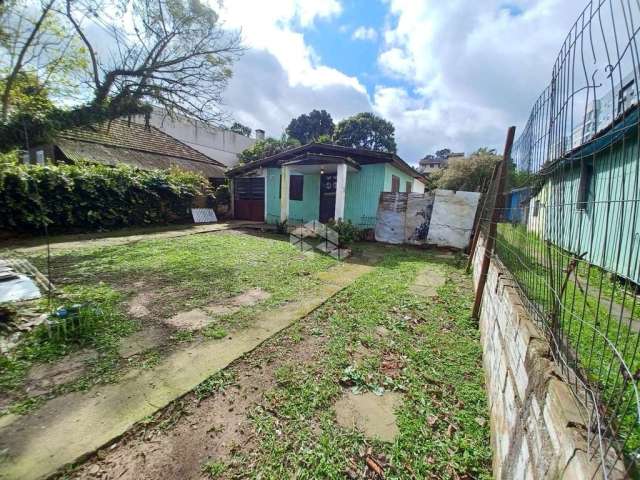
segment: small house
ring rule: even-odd
[[[227,173],[233,183],[233,212],[236,219],[263,221],[273,224],[287,220],[289,224],[299,224],[314,220],[322,222],[341,219],[365,228],[371,228],[375,222],[380,192],[424,192],[424,177],[395,154],[317,143],[311,143],[234,168]]]

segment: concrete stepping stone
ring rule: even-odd
[[[377,395],[373,393],[356,394],[349,392],[343,395],[336,403],[334,407],[338,424],[345,428],[354,428],[363,432],[366,437],[389,442],[393,441],[399,433],[396,418],[395,411],[402,403],[402,395],[395,392],[386,392],[382,395]]]
[[[145,328],[120,340],[119,353],[122,358],[128,358],[163,344],[169,333],[163,328],[156,326],[150,326],[152,327]]]
[[[171,317],[162,321],[167,325],[181,330],[194,331],[202,329],[212,322],[211,316],[203,310],[199,309],[195,309],[179,313]]]
[[[429,298],[437,296],[437,289],[446,283],[446,275],[438,268],[430,265],[419,272],[413,283],[409,288],[411,292],[417,295]]]

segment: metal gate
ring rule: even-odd
[[[265,179],[262,177],[239,177],[234,180],[234,217],[237,219],[255,221],[264,221],[264,215],[265,201],[264,197],[265,191]]]

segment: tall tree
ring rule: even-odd
[[[281,140],[270,138],[256,142],[253,146],[246,149],[239,154],[240,163],[245,163],[261,159],[300,146],[298,140],[284,136]]]
[[[314,109],[308,114],[303,114],[291,120],[286,130],[288,136],[297,140],[302,144],[306,144],[317,140],[322,137],[332,136],[334,131],[335,126],[332,117],[327,111]]]
[[[248,137],[252,134],[252,129],[249,127],[242,124],[238,122],[234,122],[229,129],[231,131]]]
[[[42,96],[44,89],[52,96],[69,96],[77,85],[71,78],[86,68],[83,47],[74,34],[65,28],[63,20],[57,10],[59,0],[42,0],[38,2],[32,2],[25,0],[6,0],[0,4],[0,121],[6,123],[11,113],[15,113],[17,98],[29,92],[24,87],[29,84],[31,93],[35,96]]]
[[[394,153],[396,152],[395,133],[395,129],[392,123],[370,112],[363,112],[343,120],[335,127],[334,140],[335,144],[356,148],[360,148],[377,151]]]
[[[86,47],[90,61],[90,84],[93,94],[91,105],[100,108],[107,108],[114,117],[134,110],[145,102],[161,106],[170,114],[182,114],[195,119],[210,122],[220,122],[224,115],[220,108],[222,91],[231,75],[231,65],[240,53],[239,36],[222,28],[217,13],[201,0],[124,0],[116,5],[122,10],[118,13],[131,21],[125,22],[112,22],[103,13],[106,2],[102,0],[66,0],[65,14],[75,31]],[[108,53],[104,53],[104,37],[99,38],[90,33],[100,27],[110,35]]]
[[[469,156],[464,158],[454,158],[449,160],[446,168],[432,174],[438,188],[453,190],[485,192],[489,185],[495,164],[500,161],[500,157],[492,150],[485,148],[480,148]]]

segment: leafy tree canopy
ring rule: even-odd
[[[370,112],[363,112],[343,120],[337,124],[334,135],[334,142],[339,145],[355,148],[360,148],[376,151],[396,153],[395,133],[395,129],[392,123]]]
[[[308,114],[303,114],[298,117],[291,120],[286,130],[288,136],[297,140],[302,144],[306,144],[314,141],[318,141],[320,137],[332,136],[335,128],[333,120],[330,114],[325,110],[318,110],[314,109]]]
[[[248,137],[252,134],[252,129],[249,127],[242,124],[238,122],[234,122],[229,129],[231,131]]]
[[[161,107],[171,115],[182,115],[205,122],[220,123],[224,116],[221,107],[221,95],[231,75],[231,65],[241,52],[238,34],[222,27],[215,11],[202,0],[124,0],[116,2],[105,0],[7,0],[0,3],[0,149],[25,148],[27,137],[39,142],[58,130],[129,115],[149,113],[151,106]],[[24,111],[15,111],[17,84],[28,75],[38,79],[39,85],[47,88],[52,98],[64,98],[65,102],[50,111],[46,117],[32,118]],[[82,95],[77,99],[66,93],[55,95],[63,88],[74,84],[80,86]]]
[[[281,139],[267,138],[267,139],[256,142],[253,146],[246,149],[239,155],[240,163],[246,163],[268,157],[287,150],[300,146],[300,142],[298,140],[291,138],[284,137]]]
[[[485,192],[489,185],[494,167],[501,158],[492,150],[485,148],[480,148],[469,156],[462,158],[454,158],[449,160],[446,168],[432,174],[434,180],[437,188],[452,190]]]

